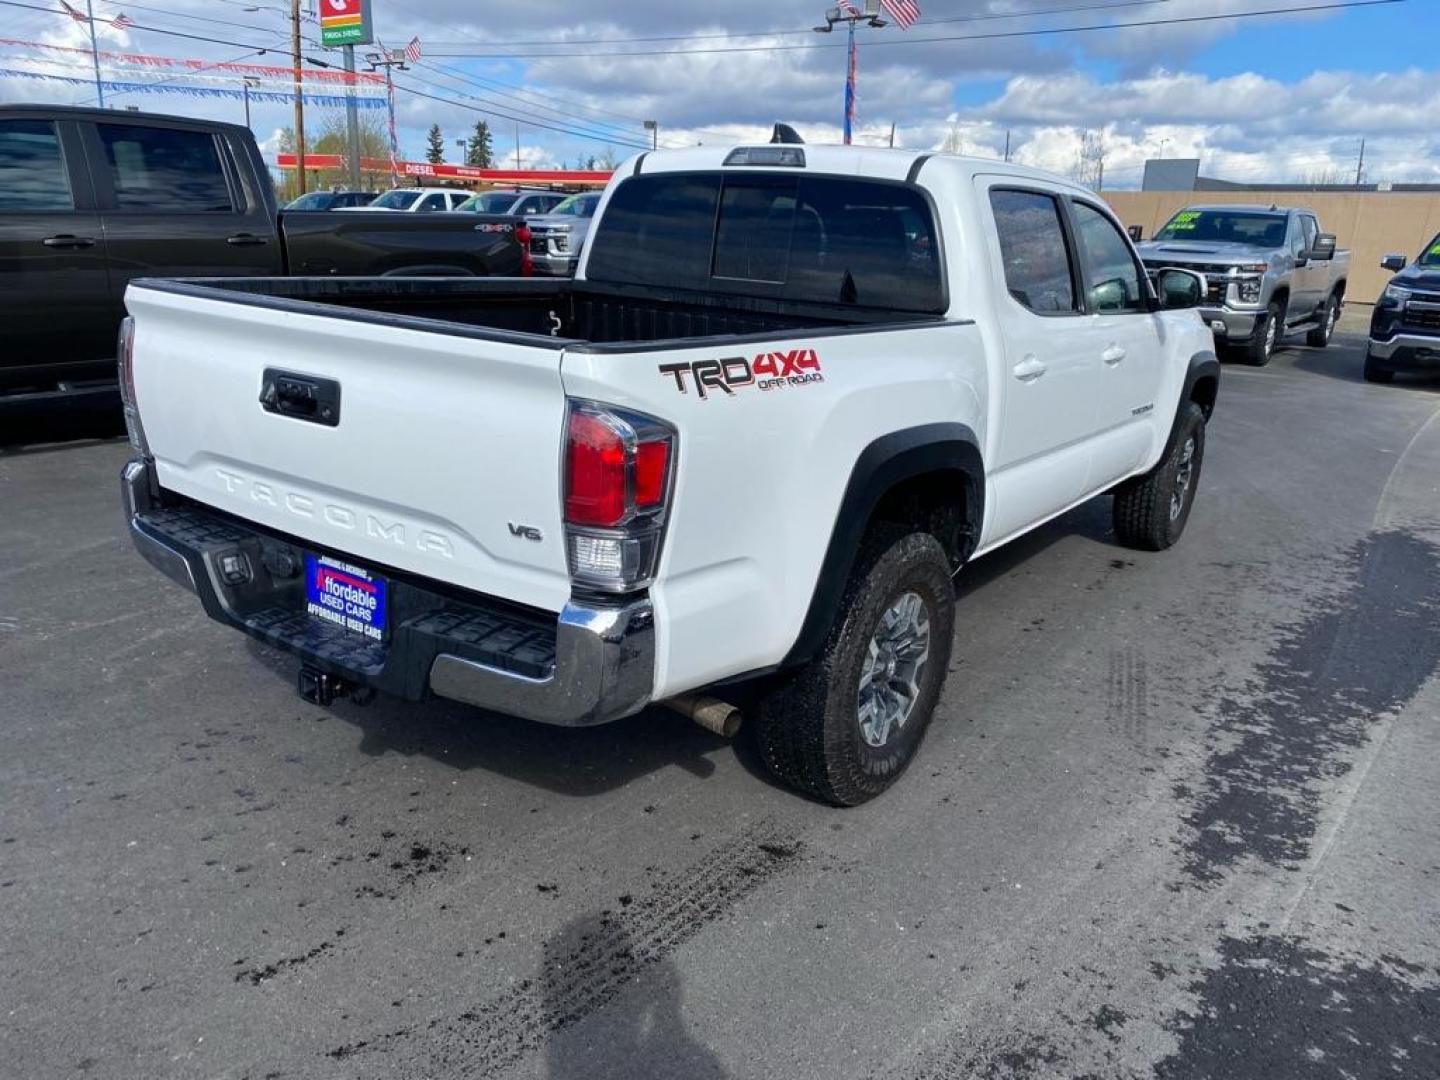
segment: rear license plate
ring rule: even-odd
[[[306,553],[305,558],[305,574],[307,609],[309,614],[376,641],[383,640],[386,622],[386,581],[363,569],[330,557]]]

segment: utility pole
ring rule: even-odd
[[[104,93],[98,57],[98,48],[92,2],[87,0],[87,10],[89,31],[92,48],[92,56],[97,96],[99,107],[103,109],[105,105]]]
[[[658,149],[658,121],[653,119],[643,120],[643,128],[651,132],[652,136],[652,150]]]
[[[354,45],[345,45],[342,50],[344,70],[347,74],[346,85],[347,170],[351,190],[360,190],[360,146],[358,116],[358,109],[356,101],[356,71]]]
[[[893,121],[890,127],[889,140],[888,144],[890,148],[894,148],[896,127],[895,123]]]
[[[847,74],[845,88],[843,128],[845,145],[851,145],[853,122],[855,113],[858,54],[855,33],[857,22],[876,29],[884,27],[888,23],[879,15],[879,0],[866,0],[865,11],[861,12],[850,3],[828,9],[825,13],[825,24],[812,27],[816,33],[832,33],[837,23],[846,23],[848,33]]]
[[[516,150],[515,153],[516,170],[519,171],[521,167],[520,130],[519,122],[516,122],[515,127]]]
[[[1005,143],[1003,159],[1007,164],[1010,160],[1011,138],[1011,132],[1008,128],[1005,135]]]
[[[381,45],[382,52],[366,53],[366,61],[372,72],[381,67],[385,67],[386,77],[388,112],[390,173],[391,188],[399,187],[398,142],[395,115],[393,69],[408,70],[403,50],[388,50]]]
[[[305,194],[307,187],[305,167],[305,145],[300,24],[301,20],[300,0],[291,0],[292,46],[294,92],[294,125],[297,178],[297,194]]]
[[[1357,167],[1355,184],[1357,188],[1363,183],[1363,170],[1366,141],[1362,136],[1359,153],[1359,159]]]

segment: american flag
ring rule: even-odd
[[[921,14],[918,4],[911,0],[880,0],[881,7],[885,10],[902,29],[907,29],[919,19]]]
[[[838,0],[838,8],[844,16],[858,18],[863,17],[863,12],[852,3],[851,0]]]
[[[63,0],[60,0],[60,6],[64,12],[77,22],[84,23],[89,22],[89,18],[83,13],[79,11]]]
[[[405,55],[408,61],[412,63],[418,62],[422,54],[421,45],[418,36],[413,38],[407,45],[404,50]]]
[[[133,20],[126,15],[122,13],[110,20],[111,24],[114,28],[124,30],[133,24]]]

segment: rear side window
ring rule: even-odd
[[[903,185],[825,176],[757,173],[749,174],[660,174],[629,179],[615,191],[602,220],[586,276],[596,280],[769,296],[798,301],[934,313],[943,312],[945,304],[934,221],[930,206],[918,190]]]
[[[233,212],[234,207],[214,136],[201,132],[120,124],[101,123],[96,125],[104,151],[118,209],[126,210],[173,213]]]
[[[0,120],[0,212],[49,212],[73,210],[74,204],[56,130],[51,122],[37,120]]]
[[[1042,315],[1071,313],[1078,310],[1068,249],[1057,199],[1037,192],[996,189],[991,191],[990,198],[1000,244],[1007,289],[1015,300],[1032,311]]]

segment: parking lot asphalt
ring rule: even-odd
[[[1350,331],[1324,352],[1291,346],[1263,370],[1226,366],[1190,530],[1174,551],[1150,556],[1117,548],[1102,499],[969,566],[960,577],[954,670],[919,763],[891,793],[856,811],[826,809],[769,783],[749,753],[659,709],[600,730],[559,731],[444,704],[310,707],[294,695],[295,662],[207,621],[194,600],[140,561],[124,536],[116,480],[127,446],[97,439],[0,453],[0,1071],[15,1078],[834,1077],[838,1078],[1440,1077],[1440,382],[1369,386],[1359,379],[1362,336]]]

